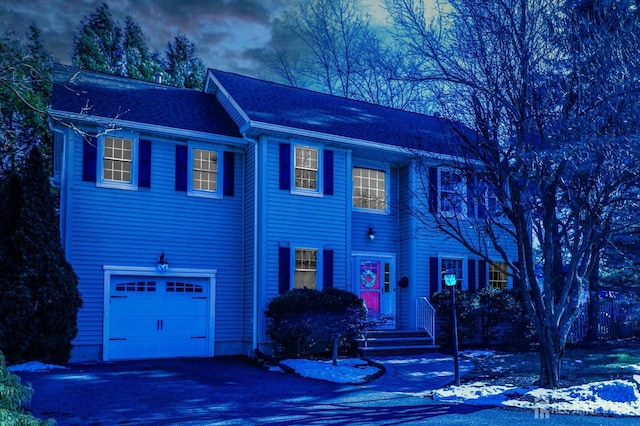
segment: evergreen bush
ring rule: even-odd
[[[70,357],[71,343],[77,332],[77,313],[82,303],[78,289],[78,280],[70,265],[65,258],[61,243],[58,218],[55,207],[55,202],[42,156],[35,147],[30,153],[25,168],[18,176],[16,172],[5,181],[0,194],[0,205],[4,211],[0,217],[0,289],[2,296],[0,303],[0,347],[10,363],[34,360],[58,364],[65,364]]]
[[[24,406],[29,402],[33,394],[33,389],[29,387],[22,385],[19,377],[7,370],[3,353],[0,351],[0,425],[42,426],[55,425],[55,422],[51,420],[44,421],[37,419],[24,410]]]
[[[347,291],[333,288],[329,288],[321,291],[310,289],[295,289],[285,293],[271,300],[265,313],[269,321],[267,331],[274,342],[276,355],[280,357],[299,357],[314,353],[326,352],[333,345],[334,359],[338,349],[352,350],[355,346],[354,341],[364,330],[366,319],[366,310],[360,298],[354,294]]]

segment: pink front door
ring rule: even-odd
[[[395,305],[394,264],[393,259],[389,258],[378,257],[358,256],[355,263],[359,293],[360,298],[363,300],[368,311],[368,319],[376,323],[377,328],[395,328]]]

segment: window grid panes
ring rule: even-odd
[[[380,210],[386,210],[386,175],[384,171],[362,168],[354,168],[352,173],[353,187],[353,207]]]
[[[507,264],[503,262],[493,262],[489,264],[489,286],[503,290],[507,288]]]
[[[440,179],[440,208],[442,212],[452,215],[466,215],[466,206],[465,202],[466,196],[466,183],[464,178],[461,173],[447,170],[441,170]]]
[[[305,288],[316,289],[317,264],[317,250],[311,249],[295,249],[295,265],[294,284],[294,288]]]
[[[193,149],[193,156],[192,187],[195,190],[215,192],[217,189],[218,163],[218,156],[217,152],[213,151],[198,149]]]
[[[444,280],[444,274],[448,272],[454,272],[457,279],[457,285],[458,289],[461,289],[463,281],[464,276],[463,265],[463,259],[458,259],[442,258],[441,261],[442,272],[441,283],[441,288],[443,289],[447,287]]]
[[[317,190],[318,164],[318,150],[313,148],[295,146],[295,188]]]
[[[104,137],[104,144],[103,169],[103,179],[111,181],[130,183],[132,182],[132,150],[133,142],[129,139],[110,137]]]

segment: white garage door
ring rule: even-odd
[[[207,356],[209,340],[209,291],[208,280],[204,278],[191,278],[112,276],[110,286],[108,330],[108,359],[128,359]]]

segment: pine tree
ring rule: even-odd
[[[169,76],[170,80],[169,84],[178,87],[201,89],[203,84],[205,73],[205,67],[202,61],[196,54],[196,49],[193,43],[183,34],[179,34],[175,37],[173,42],[168,44],[168,48],[166,56],[166,71]]]
[[[18,168],[29,150],[34,146],[40,146],[47,156],[50,152],[49,142],[50,134],[46,117],[46,107],[51,94],[52,55],[43,46],[39,29],[35,26],[31,26],[24,36],[9,32],[4,33],[0,38],[0,176]]]
[[[114,19],[107,4],[103,3],[94,13],[83,18],[78,28],[77,35],[74,36],[72,62],[74,66],[119,75],[124,75],[124,54],[122,48],[122,30]]]
[[[135,22],[131,16],[127,16],[125,23],[124,40],[123,45],[124,55],[124,61],[126,65],[126,74],[128,77],[151,81],[155,80],[156,73],[162,72],[162,66],[150,52],[144,35],[140,26]]]
[[[1,348],[9,360],[38,360],[60,364],[68,361],[71,349],[71,343],[77,332],[77,313],[82,302],[79,294],[77,277],[66,260],[62,248],[54,199],[42,155],[35,147],[30,153],[21,178],[12,177],[4,192],[19,190],[19,194],[11,192],[9,197],[5,196],[5,207],[8,203],[12,213],[3,214],[3,264],[0,270],[2,274],[2,333],[7,340],[2,339]],[[11,301],[11,296],[17,300]]]

